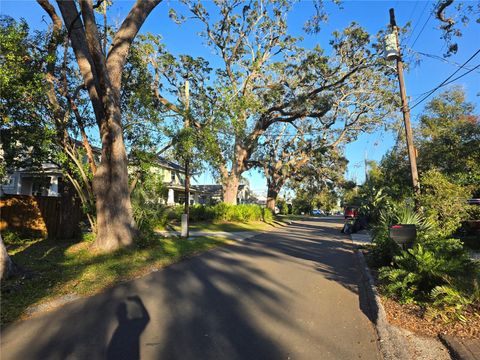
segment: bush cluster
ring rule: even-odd
[[[374,242],[376,245],[369,255],[370,264],[379,268],[379,276],[385,293],[403,303],[416,303],[426,307],[428,316],[441,318],[445,320],[455,319],[465,321],[464,313],[466,309],[480,306],[480,264],[470,260],[462,241],[452,237],[464,219],[468,218],[467,191],[446,181],[439,172],[432,171],[425,174],[422,193],[417,200],[420,206],[418,211],[413,210],[413,206],[391,201],[389,206],[383,208],[378,214],[377,220],[371,224]],[[403,250],[389,238],[388,229],[393,224],[415,224],[417,228],[417,237],[407,250]]]
[[[464,249],[461,241],[457,239],[446,239],[438,238],[418,242],[413,247],[394,256],[392,266],[381,267],[379,274],[385,293],[403,303],[413,303],[429,305],[429,314],[434,317],[438,316],[446,320],[453,317],[460,320],[464,320],[463,313],[467,307],[480,304],[480,293],[479,289],[480,271],[479,265],[470,260]]]
[[[465,95],[461,89],[451,89],[432,100],[425,108],[418,125],[416,143],[419,150],[418,167],[420,175],[420,193],[415,193],[411,187],[406,147],[400,142],[384,156],[379,165],[372,163],[365,183],[354,193],[361,202],[361,214],[367,218],[373,231],[375,245],[369,255],[369,263],[378,268],[383,288],[386,294],[404,303],[417,303],[425,309],[427,315],[448,320],[454,319],[465,321],[466,308],[471,313],[480,312],[480,262],[471,260],[467,251],[480,248],[476,230],[480,216],[480,206],[468,206],[467,199],[480,196],[480,172],[478,150],[480,125],[472,104],[465,101]],[[388,229],[393,224],[416,224],[417,238],[403,250],[389,238]]]
[[[244,204],[234,205],[223,203],[219,203],[215,205],[194,205],[190,207],[190,222],[196,222],[209,221],[207,222],[224,221],[242,222],[259,221],[270,222],[274,221],[273,214],[270,210],[255,204]],[[144,202],[141,207],[137,202],[133,202],[133,210],[138,229],[145,235],[152,233],[156,228],[161,227],[163,228],[173,221],[180,221],[181,217],[184,212],[184,206],[180,205],[169,207],[158,203],[148,202]]]
[[[234,205],[223,203],[219,203],[215,205],[194,205],[190,207],[190,222],[209,221],[234,221],[238,222],[261,221],[269,222],[273,221],[273,216],[270,210],[254,204],[244,204]],[[177,207],[171,208],[169,218],[172,219],[180,219],[184,209],[184,206],[175,206]]]

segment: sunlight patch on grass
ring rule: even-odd
[[[230,232],[255,231],[263,231],[270,230],[278,226],[281,226],[282,224],[275,221],[270,223],[260,221],[244,222],[196,222],[190,224],[190,230],[193,231]],[[173,227],[176,231],[180,231],[181,227],[177,225]]]

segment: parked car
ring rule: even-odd
[[[345,219],[353,219],[357,218],[358,214],[358,206],[346,206],[344,209],[344,215]]]
[[[313,209],[315,210],[312,210],[311,214],[314,216],[321,216],[326,214],[321,210],[319,209]]]

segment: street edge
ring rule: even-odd
[[[368,304],[374,320],[374,325],[377,336],[377,343],[381,354],[384,360],[408,360],[412,359],[412,355],[408,352],[408,344],[395,328],[388,323],[385,310],[383,306],[368,265],[366,263],[363,252],[358,249],[354,249],[361,272],[361,276],[362,284],[365,288],[367,297]]]
[[[453,337],[443,334],[441,334],[438,336],[440,340],[449,351],[453,359],[458,360],[474,360],[478,359],[473,353],[459,341]]]

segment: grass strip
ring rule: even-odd
[[[83,242],[75,244],[59,242],[47,239],[22,239],[21,242],[6,243],[9,252],[15,262],[26,270],[25,275],[2,282],[1,293],[1,323],[5,324],[26,317],[26,311],[29,307],[38,305],[67,294],[76,294],[82,296],[92,295],[119,282],[128,280],[148,273],[156,269],[167,266],[194,255],[231,242],[227,239],[207,237],[197,237],[192,240],[179,239],[175,238],[165,239],[158,237],[153,237],[146,240],[141,238],[133,248],[122,249],[110,254],[92,252],[90,248],[91,242]]]

